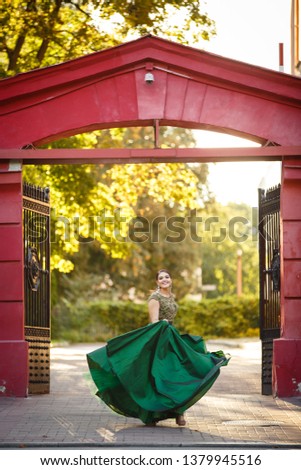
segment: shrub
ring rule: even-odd
[[[58,341],[81,342],[98,342],[107,341],[109,338],[143,326],[149,322],[146,304],[139,304],[123,301],[96,301],[86,302],[79,300],[74,304],[65,299],[53,309],[52,318],[52,338]],[[259,324],[259,302],[257,297],[250,296],[246,297],[222,297],[215,299],[205,299],[199,302],[184,300],[179,302],[179,310],[175,320],[175,325],[179,331],[202,336],[206,338],[229,337],[233,338],[238,337],[257,336]]]

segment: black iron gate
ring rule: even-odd
[[[260,336],[262,344],[262,395],[272,395],[272,372],[273,350],[273,339],[280,337],[280,185],[266,191],[259,188],[259,254],[260,276]]]
[[[49,393],[50,387],[50,268],[50,214],[49,189],[37,187],[24,182],[23,187],[23,222],[24,268],[25,324],[25,338],[29,345],[29,394]]]

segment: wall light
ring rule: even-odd
[[[153,83],[155,79],[154,80],[154,76],[152,72],[147,72],[145,75],[145,81],[147,84],[151,84]]]

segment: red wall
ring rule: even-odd
[[[3,165],[0,171],[0,284],[0,359],[0,396],[26,396],[28,385],[28,354],[27,343],[24,339],[23,294],[23,253],[22,220],[22,171],[9,171],[9,165]]]
[[[274,341],[273,378],[273,384],[274,394],[280,397],[295,396],[301,396],[301,169],[300,160],[290,160],[286,159],[283,163],[282,170],[281,201],[281,235],[282,239],[281,280],[281,338]]]

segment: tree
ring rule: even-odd
[[[57,273],[56,278],[60,287],[60,296],[56,295],[58,304],[65,295],[69,296],[69,291],[81,291],[81,300],[124,300],[145,301],[146,296],[155,288],[155,274],[159,268],[167,268],[172,273],[174,280],[173,286],[178,300],[187,296],[203,293],[203,297],[217,297],[225,295],[236,295],[237,253],[238,249],[242,250],[243,268],[243,295],[258,295],[258,259],[257,216],[249,206],[232,203],[225,207],[210,201],[202,207],[195,209],[184,208],[177,204],[172,205],[156,202],[144,192],[135,210],[136,216],[132,221],[132,231],[126,242],[131,248],[129,256],[122,259],[113,259],[100,248],[98,242],[81,244],[79,251],[70,256],[76,268],[69,276]],[[208,284],[217,286],[214,291],[203,290]]]
[[[137,301],[144,299],[146,294],[155,287],[154,275],[160,267],[165,267],[173,273],[174,279],[174,287],[179,299],[193,290],[193,279],[194,272],[201,262],[201,246],[191,237],[190,224],[190,219],[195,209],[183,204],[185,199],[181,198],[181,204],[173,198],[162,200],[160,191],[156,200],[153,195],[149,195],[147,186],[137,184],[139,193],[134,208],[134,216],[128,220],[127,225],[126,235],[122,243],[128,247],[128,255],[122,258],[114,259],[107,254],[98,241],[94,242],[81,244],[78,252],[69,256],[75,267],[68,280],[64,276],[60,275],[67,290],[72,286],[78,285],[79,281],[88,285],[86,295],[90,299],[98,296],[109,299],[133,299]],[[185,172],[185,168],[174,164],[173,172],[175,169],[178,174],[178,181],[181,181],[180,171]],[[205,164],[199,172],[199,180],[203,177],[202,173],[208,171]],[[152,174],[160,171],[156,166],[152,165]],[[119,237],[120,229],[114,233]],[[170,165],[164,165],[165,170]],[[186,201],[191,204],[189,197]],[[204,187],[200,181],[200,188]],[[199,188],[198,194],[202,196]],[[200,210],[205,211],[205,207]]]
[[[200,0],[192,2],[188,0],[133,0],[129,1],[117,0],[110,1],[106,0],[2,0],[0,7],[0,76],[4,77],[36,68],[48,66],[116,45],[134,34],[139,36],[151,33],[158,35],[172,37],[179,40],[183,43],[202,38],[207,41],[214,32],[214,24],[202,10]],[[175,21],[171,19],[176,12],[180,13]],[[170,25],[166,26],[167,18],[171,18]]]
[[[160,261],[172,269],[179,270],[183,295],[195,287],[184,280],[192,280],[191,275],[201,262],[203,269],[203,283],[219,285],[215,294],[233,293],[235,288],[235,255],[239,243],[228,238],[222,240],[224,224],[244,210],[238,207],[223,208],[215,206],[218,211],[218,222],[208,220],[214,212],[206,182],[207,174],[207,165],[116,165],[90,165],[27,167],[23,173],[30,182],[50,187],[53,210],[52,237],[52,266],[61,271],[67,272],[73,269],[74,262],[80,260],[80,247],[89,247],[91,254],[97,250],[99,259],[113,278],[123,283],[118,271],[122,268],[130,277],[124,280],[125,289],[141,280],[142,287]],[[200,43],[200,38],[207,41],[214,32],[214,24],[202,10],[203,1],[177,0],[54,0],[2,0],[0,7],[0,76],[4,77],[69,60],[102,49],[107,48],[141,35],[151,33],[189,44]],[[152,221],[161,216],[167,220],[184,217],[183,227],[175,222],[173,236],[182,233],[180,227],[188,234],[193,218],[191,214],[194,209],[198,209],[194,216],[206,218],[211,230],[203,229],[202,242],[185,239],[185,243],[158,243],[127,241],[132,221],[147,218]],[[153,148],[152,129],[144,128],[112,129],[72,137],[51,143],[50,147],[142,147]],[[194,146],[195,142],[190,131],[184,129],[162,128],[160,137],[162,147]],[[254,266],[254,244],[243,243],[245,266]],[[155,229],[163,240],[171,234],[167,227],[160,223]],[[256,281],[252,277],[257,270],[244,268],[244,279],[256,286]],[[185,279],[185,261],[189,268],[189,273]],[[205,209],[210,206],[210,211],[206,214]]]
[[[74,268],[70,256],[78,251],[81,244],[97,241],[101,249],[114,258],[123,259],[130,255],[134,246],[127,242],[130,221],[148,209],[140,205],[150,200],[157,204],[177,205],[183,208],[194,208],[199,198],[207,195],[206,183],[207,165],[202,165],[189,167],[183,163],[178,164],[114,165],[81,165],[29,166],[25,167],[24,178],[31,183],[50,187],[52,209],[52,267],[66,273]],[[53,144],[61,147],[68,146],[141,146],[150,145],[152,135],[149,129],[135,128],[136,129],[113,130],[78,136]],[[189,131],[181,129],[166,129],[167,139],[162,134],[162,144],[170,146],[182,141],[187,146],[194,144]]]
[[[139,35],[149,33],[174,34],[177,39],[184,39],[183,34],[188,33],[191,25],[206,40],[213,31],[213,24],[209,18],[201,12],[201,1],[191,2],[184,0],[132,0],[132,2],[99,0],[3,0],[0,6],[0,46],[1,64],[0,75],[7,76],[40,67],[51,65],[118,44],[134,32]],[[30,182],[50,187],[53,210],[52,218],[54,227],[52,251],[52,266],[66,272],[71,270],[73,265],[65,256],[76,252],[82,240],[91,238],[91,214],[100,218],[100,213],[105,207],[109,218],[118,209],[122,208],[129,218],[133,216],[133,209],[138,193],[148,184],[147,180],[152,181],[151,191],[154,198],[169,199],[185,205],[189,198],[193,201],[196,181],[194,173],[183,166],[158,166],[156,171],[149,166],[142,169],[137,167],[109,168],[105,166],[86,166],[32,167],[25,168],[24,175]],[[81,147],[152,146],[152,138],[149,129],[124,129],[99,132],[77,136],[51,143],[51,148],[66,147]],[[175,146],[194,143],[189,130],[178,131],[164,129],[165,146]],[[109,243],[98,238],[101,246],[110,256],[122,258],[128,254],[128,246],[120,243],[115,238]],[[167,33],[165,23],[168,16],[180,10],[184,21],[181,31],[176,28],[169,28]],[[161,180],[165,179],[160,191],[155,183],[156,176]],[[107,237],[111,238],[113,226],[107,226]],[[139,187],[133,185],[131,181],[139,182]],[[183,177],[178,179],[178,169]]]
[[[229,203],[226,207],[219,204],[211,206],[210,211],[202,222],[199,235],[203,237],[202,244],[202,262],[203,284],[207,284],[216,285],[216,290],[208,293],[209,297],[215,297],[223,295],[236,295],[237,255],[239,249],[242,253],[242,258],[243,294],[258,294],[258,255],[257,222],[256,214],[248,205],[242,204]]]
[[[201,10],[201,1],[191,2],[184,0],[133,0],[129,2],[100,0],[3,0],[0,6],[0,33],[1,75],[6,76],[40,67],[51,65],[120,43],[134,32],[139,35],[149,33],[173,34],[177,38],[183,40],[185,33],[189,33],[191,25],[206,40],[213,31],[213,23]],[[53,211],[52,218],[52,266],[66,272],[72,269],[73,265],[66,255],[75,253],[81,243],[94,237],[106,253],[113,257],[123,258],[129,254],[129,245],[119,242],[114,235],[114,225],[107,224],[105,236],[101,238],[95,231],[95,216],[102,224],[104,216],[111,217],[122,209],[127,218],[133,217],[137,198],[147,187],[154,200],[166,200],[185,205],[192,205],[197,191],[197,177],[185,164],[177,165],[115,167],[86,165],[82,166],[26,167],[24,177],[30,182],[50,187]],[[122,129],[98,132],[76,136],[51,143],[51,148],[66,147],[105,147],[152,146],[152,137],[149,129]],[[164,129],[164,146],[192,145],[193,141],[190,131]],[[166,18],[180,10],[183,19],[181,32],[177,27],[166,30]],[[157,179],[163,183],[159,189]]]

